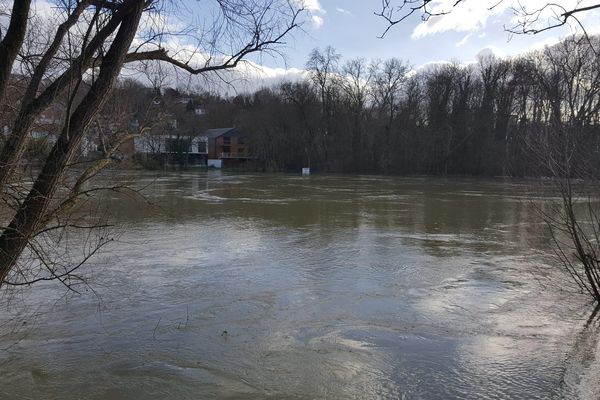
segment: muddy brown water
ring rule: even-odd
[[[161,175],[139,172],[135,178],[123,172],[109,179],[142,187],[153,206],[115,196],[104,201],[120,224],[118,239],[84,268],[92,289],[70,295],[58,284],[43,284],[3,299],[0,336],[0,399],[564,399],[599,399],[598,322],[587,323],[591,310],[586,298],[576,293],[551,254],[549,240],[532,205],[548,201],[547,195],[531,182],[352,176],[310,176],[222,173],[218,171]]]

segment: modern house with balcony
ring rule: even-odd
[[[206,165],[208,155],[207,140],[205,136],[181,135],[170,133],[159,135],[153,135],[149,134],[134,138],[134,146],[135,152],[145,160],[152,159],[168,165]]]
[[[206,165],[216,167],[238,166],[245,163],[250,159],[246,137],[235,128],[227,128],[209,129],[203,134],[193,135],[185,134],[177,131],[176,124],[174,121],[172,128],[158,133],[150,132],[134,139],[133,148],[140,162],[155,161],[169,165]]]
[[[226,166],[234,166],[243,164],[251,158],[249,154],[247,140],[245,136],[234,127],[229,128],[220,128],[207,130],[204,135],[206,138],[208,146],[208,165],[217,167]]]

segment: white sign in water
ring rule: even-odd
[[[222,168],[222,160],[214,159],[208,159],[207,162],[207,167],[220,168]]]
[[[310,168],[302,168],[302,174],[303,176],[307,176],[310,175]]]

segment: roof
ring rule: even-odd
[[[231,127],[229,128],[223,128],[209,129],[205,132],[204,136],[209,137],[207,138],[212,139],[220,137],[225,135],[229,133],[231,133],[232,134],[228,136],[234,136],[232,135],[237,134],[236,129],[237,128]]]

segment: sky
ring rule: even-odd
[[[360,57],[370,60],[396,57],[408,62],[415,70],[431,63],[448,62],[470,63],[477,59],[477,55],[483,52],[491,52],[501,57],[509,57],[558,42],[560,38],[577,31],[579,26],[573,24],[534,35],[512,34],[506,30],[518,21],[512,8],[524,6],[529,10],[535,10],[547,4],[547,0],[464,0],[452,9],[455,0],[435,0],[431,2],[431,11],[453,11],[449,14],[430,18],[426,23],[416,14],[391,28],[383,38],[379,38],[387,28],[386,20],[375,15],[381,6],[381,0],[288,0],[296,4],[302,2],[307,10],[301,30],[296,30],[291,37],[285,37],[286,45],[281,48],[283,57],[255,56],[249,58],[251,62],[241,67],[238,75],[244,78],[236,81],[232,88],[234,92],[249,91],[288,79],[296,79],[303,76],[307,58],[312,49],[332,46],[342,57],[342,61]],[[600,10],[577,14],[589,34],[600,34]],[[195,0],[182,0],[183,4],[187,4],[186,12],[176,15],[205,16],[208,2]],[[598,0],[554,0],[555,4],[569,8],[598,4]],[[54,0],[36,0],[35,5],[40,15],[51,15]],[[179,37],[173,36],[170,53],[184,54]],[[552,19],[556,8],[547,9],[539,20],[540,27],[548,24],[548,18]],[[176,32],[179,25],[184,26],[186,21],[170,20],[164,23],[173,26]],[[185,74],[175,73],[176,86],[188,79]],[[195,81],[197,86],[210,90],[209,83],[201,78]],[[196,52],[196,45],[188,45],[190,53]],[[391,0],[391,4],[400,4],[402,0]],[[221,92],[231,88],[216,89]]]
[[[304,32],[296,32],[285,50],[286,60],[262,58],[259,62],[268,67],[290,69],[294,74],[296,69],[304,68],[309,52],[314,48],[334,47],[342,56],[342,61],[359,57],[369,60],[395,57],[408,61],[415,69],[430,63],[449,61],[468,62],[475,61],[479,53],[490,51],[501,57],[509,57],[556,43],[560,38],[580,30],[577,25],[573,24],[534,35],[512,34],[506,30],[517,23],[515,12],[510,8],[524,4],[531,11],[547,3],[540,0],[504,0],[498,4],[498,0],[465,0],[448,15],[430,18],[428,22],[423,22],[420,15],[416,15],[392,27],[383,38],[379,38],[387,27],[385,20],[375,15],[382,2],[378,0],[305,0],[305,5],[310,11],[309,21],[304,25]],[[581,13],[581,21],[590,34],[600,33],[600,11]],[[566,7],[599,3],[591,0],[559,0],[555,2]],[[456,0],[435,0],[433,7],[444,10],[449,9]],[[555,10],[548,10],[539,22],[543,25],[553,17]],[[395,0],[398,5],[401,0]],[[275,70],[281,74],[285,72]]]
[[[375,0],[311,0],[306,2],[315,20],[305,26],[306,34],[296,34],[293,47],[288,52],[288,64],[293,67],[302,68],[311,48],[331,45],[345,58],[363,57],[367,59],[396,57],[410,61],[412,65],[418,66],[429,62],[457,60],[463,62],[473,61],[482,49],[490,48],[500,55],[512,55],[553,43],[574,30],[574,26],[561,28],[534,35],[511,35],[505,28],[514,25],[514,12],[509,8],[519,3],[512,0],[505,0],[493,10],[488,10],[499,0],[467,0],[457,6],[450,14],[432,18],[425,24],[417,15],[391,28],[383,39],[378,38],[387,27],[386,21],[374,14],[382,2]],[[600,31],[600,12],[587,12],[582,20],[587,30],[593,33]],[[588,3],[599,3],[595,1],[560,0],[556,2],[565,6]],[[537,0],[520,1],[532,10],[546,2]],[[438,5],[444,9],[449,9],[454,0],[438,0]]]

